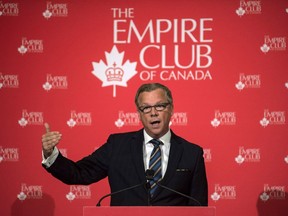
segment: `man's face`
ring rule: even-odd
[[[145,130],[151,137],[155,138],[159,138],[168,132],[170,120],[173,113],[173,109],[172,105],[168,105],[167,104],[168,102],[167,98],[166,98],[164,90],[160,89],[157,89],[150,92],[144,92],[139,95],[138,100],[139,108],[142,109],[146,107],[146,108],[150,106],[160,105],[160,109],[162,105],[167,105],[164,109],[163,110],[163,106],[162,107],[163,111],[157,111],[155,107],[152,107],[150,112],[146,113],[139,111],[138,110],[140,118]]]

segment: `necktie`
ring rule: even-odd
[[[149,169],[154,171],[154,175],[153,180],[150,181],[151,188],[150,189],[150,194],[152,198],[154,193],[158,187],[156,183],[156,182],[160,181],[162,177],[161,164],[161,152],[160,145],[163,144],[160,140],[154,139],[153,139],[149,142],[151,143],[155,146],[154,147],[151,154],[149,164]]]

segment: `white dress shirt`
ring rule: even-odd
[[[43,152],[42,150],[42,164],[47,168],[49,168],[55,161],[59,154],[59,151],[57,147],[55,146],[53,151],[51,155],[49,157],[45,159]]]
[[[163,178],[166,172],[168,163],[170,148],[171,142],[170,144],[171,135],[171,131],[169,130],[166,134],[159,139],[160,140],[162,141],[164,145],[160,145],[161,152],[162,178]],[[155,146],[151,143],[148,142],[153,139],[153,138],[148,135],[144,129],[144,137],[143,152],[144,164],[145,170],[149,169],[149,166],[150,156],[154,147]]]

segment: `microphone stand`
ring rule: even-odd
[[[192,197],[187,195],[180,192],[167,187],[163,185],[158,183],[159,182],[156,182],[156,186],[157,184],[158,186],[168,190],[171,192],[173,192],[187,198],[192,200],[198,204],[199,206],[203,206],[202,205],[199,201]]]
[[[156,185],[170,191],[171,192],[175,193],[189,199],[194,201],[195,202],[200,206],[202,206],[202,205],[199,201],[192,197],[175,190],[172,189],[161,184],[158,183],[160,182],[155,181]],[[154,170],[152,170],[148,169],[147,171],[146,169],[146,176],[147,180],[153,180],[154,174],[155,174]],[[150,190],[148,196],[150,197]]]
[[[150,194],[151,186],[150,181],[153,180],[154,172],[153,170],[147,169],[145,172],[147,181],[146,186],[146,187],[148,191],[148,195],[147,193],[148,197],[148,206],[152,205],[151,204],[151,198]]]
[[[151,199],[150,194],[151,186],[149,180],[146,184],[146,188],[148,192],[146,193],[148,193],[147,196],[148,194],[147,198],[148,196],[147,205],[150,206],[151,204]]]
[[[144,185],[148,192],[148,206],[152,205],[151,204],[151,200],[150,193],[151,188],[150,181],[153,180],[154,175],[154,171],[152,170],[146,170],[146,181],[145,183],[141,183],[130,187],[119,190],[120,191],[113,192],[102,197],[101,198],[96,205],[97,207],[101,206],[101,203],[106,197],[115,195],[119,193],[133,189]],[[175,190],[172,189],[156,182],[157,186],[161,187],[165,189],[189,199],[192,200],[200,206],[202,206],[202,205],[199,201],[192,197]]]
[[[109,196],[115,195],[122,192],[133,189],[139,187],[143,185],[143,183],[136,185],[126,188],[120,190],[115,192],[113,192],[104,196],[100,199],[96,205],[97,206],[101,206],[101,204],[102,200]]]

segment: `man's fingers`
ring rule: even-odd
[[[63,135],[58,132],[51,132],[44,134],[42,137],[42,147],[44,154],[47,157],[51,154],[55,146],[60,142],[62,136]]]
[[[46,131],[46,133],[49,133],[50,131],[50,127],[48,123],[46,123],[44,124]]]
[[[42,142],[53,140],[57,140],[61,139],[62,136],[63,135],[58,132],[48,132],[50,133],[43,134],[42,137]]]
[[[54,148],[59,142],[61,140],[62,134],[61,134],[57,131],[50,132],[50,127],[48,123],[44,123],[44,128],[45,126],[46,133],[42,135],[42,147],[43,153],[46,159],[48,157],[52,154]]]

